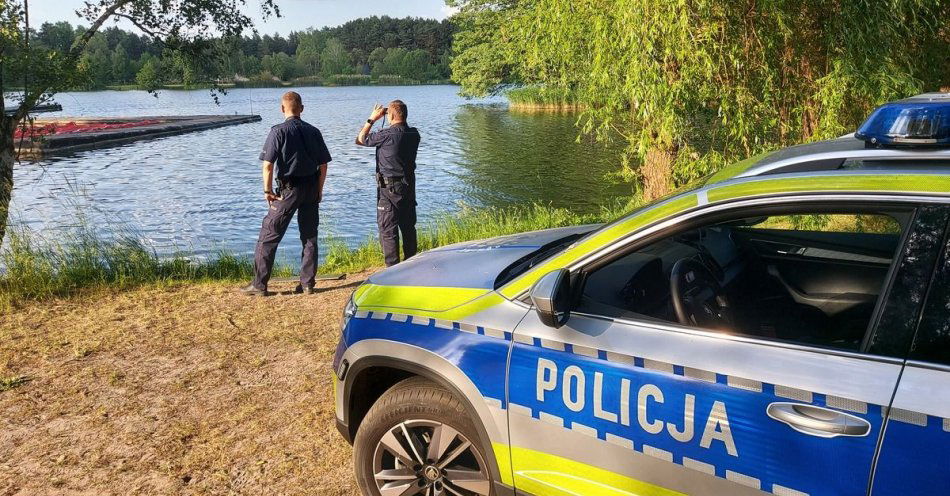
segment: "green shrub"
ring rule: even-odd
[[[358,86],[371,84],[371,78],[369,75],[355,74],[338,74],[327,77],[326,82],[327,86]]]
[[[292,81],[292,85],[300,87],[315,86],[324,86],[324,79],[320,76],[305,76],[296,78]]]
[[[575,93],[565,89],[557,88],[550,88],[539,86],[527,86],[509,90],[505,93],[512,106],[516,108],[548,108],[579,109],[582,107]]]
[[[244,88],[259,88],[280,87],[284,86],[284,83],[278,79],[271,73],[267,71],[264,71],[244,81],[236,81],[234,86]]]
[[[399,75],[384,74],[377,77],[376,84],[381,85],[401,86],[404,85],[416,85],[421,84],[419,80],[407,78]]]
[[[31,300],[70,295],[81,290],[105,287],[123,289],[153,283],[193,282],[207,280],[247,280],[253,273],[253,263],[247,258],[220,251],[205,259],[196,259],[180,253],[163,258],[131,231],[103,235],[83,226],[58,234],[59,241],[47,240],[21,227],[8,230],[0,256],[0,264],[3,268],[0,278],[0,308],[24,300]],[[290,269],[278,267],[276,272],[282,275],[290,275]]]
[[[420,228],[418,235],[420,251],[460,242],[494,237],[542,229],[607,222],[628,211],[636,202],[610,204],[594,214],[580,215],[565,209],[535,204],[525,207],[466,209],[456,214],[444,214]],[[331,241],[321,271],[325,273],[353,272],[383,265],[383,256],[377,239],[373,236],[354,248],[349,248],[341,241]]]

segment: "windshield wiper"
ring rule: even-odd
[[[499,288],[558,252],[564,247],[586,235],[588,233],[579,233],[564,237],[542,246],[537,250],[519,259],[504,269],[497,277],[494,286],[495,289]]]

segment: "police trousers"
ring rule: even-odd
[[[379,187],[377,191],[377,219],[380,241],[386,265],[391,266],[400,262],[400,232],[402,236],[402,249],[403,259],[408,259],[417,253],[416,216],[416,205],[414,187],[403,181],[397,181],[386,187]]]
[[[315,180],[291,186],[284,186],[281,191],[281,199],[270,203],[268,212],[264,218],[256,247],[254,261],[255,268],[254,287],[266,290],[272,271],[278,245],[296,212],[300,237],[302,245],[300,277],[300,284],[304,287],[313,287],[315,282],[318,252],[317,237],[319,217],[318,184]]]

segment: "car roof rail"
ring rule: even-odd
[[[868,148],[864,141],[857,139],[852,135],[847,135],[837,139],[794,146],[771,153],[734,177],[738,178],[790,173],[819,172],[847,169],[860,169],[864,163],[873,163],[876,169],[884,169],[889,164],[895,164],[895,168],[906,167],[915,168],[919,165],[934,166],[947,166],[950,172],[950,148],[938,147]]]

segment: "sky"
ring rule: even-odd
[[[255,21],[258,31],[263,34],[279,33],[285,35],[292,31],[301,31],[311,27],[319,28],[327,26],[336,26],[353,19],[375,15],[388,15],[392,17],[421,17],[443,19],[451,14],[443,0],[276,0],[283,17],[262,22],[259,13],[259,0],[247,0],[248,12]],[[68,21],[74,25],[81,23],[88,24],[75,15],[75,10],[83,6],[83,0],[29,0],[30,25],[37,28],[44,22]],[[134,31],[131,26],[125,23],[118,23],[120,27]]]

